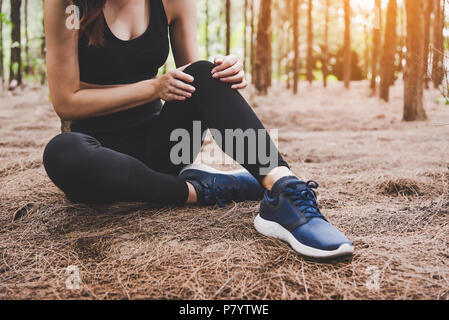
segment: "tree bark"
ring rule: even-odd
[[[330,21],[329,14],[330,0],[326,0],[325,9],[325,24],[324,37],[324,41],[322,57],[322,63],[323,83],[323,87],[327,89],[327,79],[329,71],[329,56],[328,52],[329,44],[328,46],[329,32],[329,19]]]
[[[350,84],[352,72],[351,67],[351,13],[350,0],[344,0],[345,23],[344,49],[344,85],[346,89],[350,89]]]
[[[261,0],[258,25],[256,48],[258,53],[255,59],[255,86],[261,95],[266,95],[271,84],[271,74],[272,54],[271,43],[272,29],[271,8],[272,0]]]
[[[433,45],[434,49],[433,56],[432,77],[433,83],[435,88],[438,88],[442,84],[444,72],[443,68],[444,56],[444,38],[443,34],[444,26],[444,20],[445,16],[444,12],[445,6],[441,6],[441,0],[435,0],[434,37]],[[445,2],[443,0],[443,5]]]
[[[381,61],[381,73],[380,94],[380,98],[387,102],[389,101],[389,97],[390,87],[394,82],[395,60],[397,37],[397,4],[396,0],[389,0],[387,11],[387,18],[385,32],[384,44],[383,51],[383,55]]]
[[[298,93],[299,85],[299,29],[299,0],[293,0],[293,48],[294,54],[292,66],[293,76],[293,93],[296,94]]]
[[[313,10],[313,4],[312,0],[308,0],[308,27],[307,48],[307,80],[311,86],[313,80],[313,14],[312,16]]]
[[[375,94],[377,90],[378,63],[379,55],[380,48],[382,23],[381,18],[381,0],[376,0],[374,9],[375,11],[375,18],[373,32],[372,62],[371,60],[372,67],[371,70],[372,70],[372,74],[370,87],[372,90],[373,94]]]
[[[431,29],[432,16],[434,4],[434,0],[425,0],[425,4],[424,31],[424,71],[425,75],[424,82],[424,87],[429,90],[429,82],[430,78],[427,76],[429,73],[429,52]]]
[[[21,49],[21,0],[11,0],[11,20],[12,25],[11,32],[11,36],[12,44],[11,48],[10,71],[9,81],[10,85],[10,89],[15,89],[15,87],[22,85],[22,72]],[[18,81],[14,84],[13,83],[14,81]]]
[[[424,66],[422,60],[424,53],[424,28],[423,19],[424,17],[421,5],[421,0],[405,0],[407,23],[407,46],[404,88],[404,121],[410,121],[423,120],[427,119],[423,104],[423,70]]]

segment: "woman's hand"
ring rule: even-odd
[[[157,83],[157,89],[159,98],[165,101],[174,101],[172,100],[184,101],[188,98],[191,98],[196,89],[194,86],[187,84],[193,82],[194,78],[190,75],[182,71],[188,66],[184,66],[173,71],[169,72],[162,76],[156,79]]]
[[[214,58],[214,61],[217,66],[212,71],[213,77],[227,83],[233,83],[232,88],[237,90],[239,89],[243,89],[247,87],[247,82],[245,78],[244,68],[243,64],[236,55],[223,56],[219,55]]]

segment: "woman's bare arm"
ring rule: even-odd
[[[170,35],[172,50],[177,68],[178,67],[184,66],[199,60],[200,58],[199,49],[197,39],[197,13],[196,0],[163,0],[170,26]]]
[[[66,26],[66,8],[71,2],[67,0],[45,0],[45,27],[47,46],[47,71],[51,97],[56,112],[63,120],[74,120],[105,115],[122,111],[156,100],[160,98],[158,85],[158,81],[154,79],[123,86],[104,88],[88,88],[80,83],[80,79],[78,59],[78,44],[79,30],[69,30]]]

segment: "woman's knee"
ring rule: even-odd
[[[95,140],[89,136],[77,133],[64,133],[57,136],[50,141],[46,147],[44,152],[43,159],[44,166],[50,178],[57,184],[65,177],[76,176],[84,163],[81,158],[85,155],[89,147]]]
[[[204,60],[202,60],[193,63],[187,67],[184,71],[184,72],[193,76],[196,80],[199,78],[204,80],[205,79],[213,79],[212,76],[212,70],[215,66],[212,62]]]

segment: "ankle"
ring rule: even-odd
[[[187,204],[196,204],[198,202],[198,198],[197,193],[194,187],[191,183],[187,182],[186,183],[188,187],[189,193],[187,201]]]
[[[278,167],[270,171],[270,172],[264,179],[262,182],[263,186],[270,192],[276,182],[285,177],[292,176],[297,176],[287,167]]]

